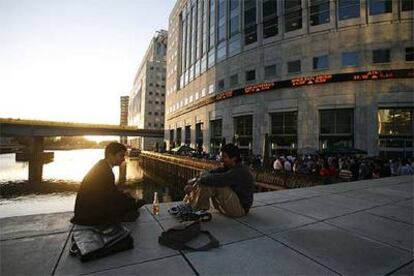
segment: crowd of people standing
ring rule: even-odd
[[[331,155],[327,156],[315,155],[302,155],[298,156],[292,155],[279,155],[273,157],[270,163],[271,168],[275,171],[280,172],[287,172],[319,176],[332,182],[338,179],[349,181],[372,179],[383,177],[403,175],[412,175],[414,170],[414,163],[412,160],[405,158],[388,159],[376,157],[368,157],[361,155]],[[255,169],[259,169],[263,168],[263,158],[259,155],[254,156],[245,157],[244,162]]]

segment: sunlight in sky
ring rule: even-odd
[[[0,100],[0,117],[109,124],[119,124],[120,110],[120,96],[129,95],[135,74],[151,39],[158,29],[168,29],[168,17],[175,3],[175,0],[76,0],[66,1],[44,0],[0,0]]]

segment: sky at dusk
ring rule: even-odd
[[[158,29],[168,29],[168,18],[176,0],[0,0],[0,117],[109,124],[119,124],[119,116],[120,96],[129,94],[135,74],[151,39]]]

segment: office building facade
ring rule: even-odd
[[[128,110],[129,96],[121,96],[120,99],[120,126],[127,126],[128,124]],[[121,136],[120,138],[120,142],[123,144],[127,144],[128,141],[126,136]]]
[[[169,18],[169,45],[167,55],[167,78],[165,135],[164,140],[169,145],[185,144],[202,148],[208,152],[216,152],[223,142],[234,142],[246,153],[261,154],[265,135],[269,134],[272,152],[294,152],[301,148],[323,149],[338,146],[354,147],[365,150],[371,155],[413,157],[413,114],[414,102],[413,67],[413,1],[396,0],[178,0]]]
[[[166,66],[166,57],[168,33],[164,30],[159,30],[152,39],[147,50],[134,79],[133,86],[129,95],[128,116],[128,125],[140,128],[151,129],[164,129],[165,96]],[[131,146],[144,150],[152,150],[163,145],[163,138],[139,138],[130,138],[129,142]]]

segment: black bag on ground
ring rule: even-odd
[[[176,225],[161,233],[159,239],[159,243],[163,245],[171,248],[177,250],[203,251],[218,247],[220,244],[219,242],[210,232],[201,230],[200,223],[199,221],[187,221]],[[188,246],[186,243],[192,240],[201,234],[208,236],[209,242],[201,247],[196,248]]]
[[[134,242],[129,229],[121,225],[111,225],[109,226],[103,226],[84,229],[82,230],[74,231],[72,235],[72,243],[70,251],[70,254],[74,256],[80,256],[80,260],[83,262],[100,258],[118,252],[134,248],[133,242]]]

